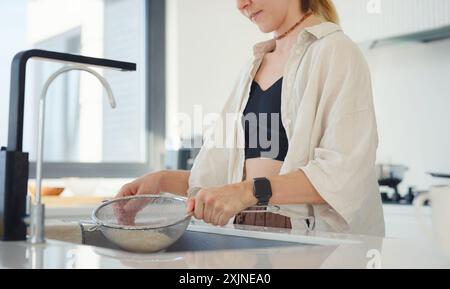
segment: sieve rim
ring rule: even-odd
[[[110,200],[103,203],[95,209],[92,213],[91,217],[93,221],[97,226],[102,227],[114,229],[129,230],[134,230],[138,231],[142,230],[159,229],[170,227],[185,222],[191,218],[193,214],[186,214],[185,217],[178,221],[160,226],[131,226],[115,224],[107,224],[97,218],[97,213],[104,207],[116,202],[134,199],[168,199],[186,202],[188,198],[179,197],[165,196],[148,194],[146,195],[138,195],[119,198]]]

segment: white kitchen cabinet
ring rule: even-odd
[[[450,1],[446,0],[333,0],[341,18],[341,24],[347,34],[356,42],[362,42],[393,37],[442,28],[450,25]]]
[[[383,208],[386,227],[386,237],[391,238],[408,240],[412,240],[420,242],[428,242],[430,237],[421,228],[417,217],[415,213],[415,207],[406,205],[384,205]],[[432,225],[432,211],[430,207],[423,207],[420,212],[423,217],[424,225],[428,227],[431,232]]]

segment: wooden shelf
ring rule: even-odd
[[[43,196],[42,200],[45,205],[49,207],[69,207],[92,206],[97,206],[101,204],[104,200],[113,198],[93,196],[86,196],[66,197]]]

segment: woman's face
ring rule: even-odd
[[[237,6],[241,13],[248,18],[259,27],[262,32],[267,33],[275,31],[282,25],[286,18],[289,10],[293,8],[292,6],[297,4],[297,10],[299,5],[299,0],[236,0]]]

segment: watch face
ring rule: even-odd
[[[266,178],[255,178],[254,181],[254,190],[255,196],[258,200],[260,204],[262,202],[267,203],[272,195],[271,187],[270,185],[270,181]]]

